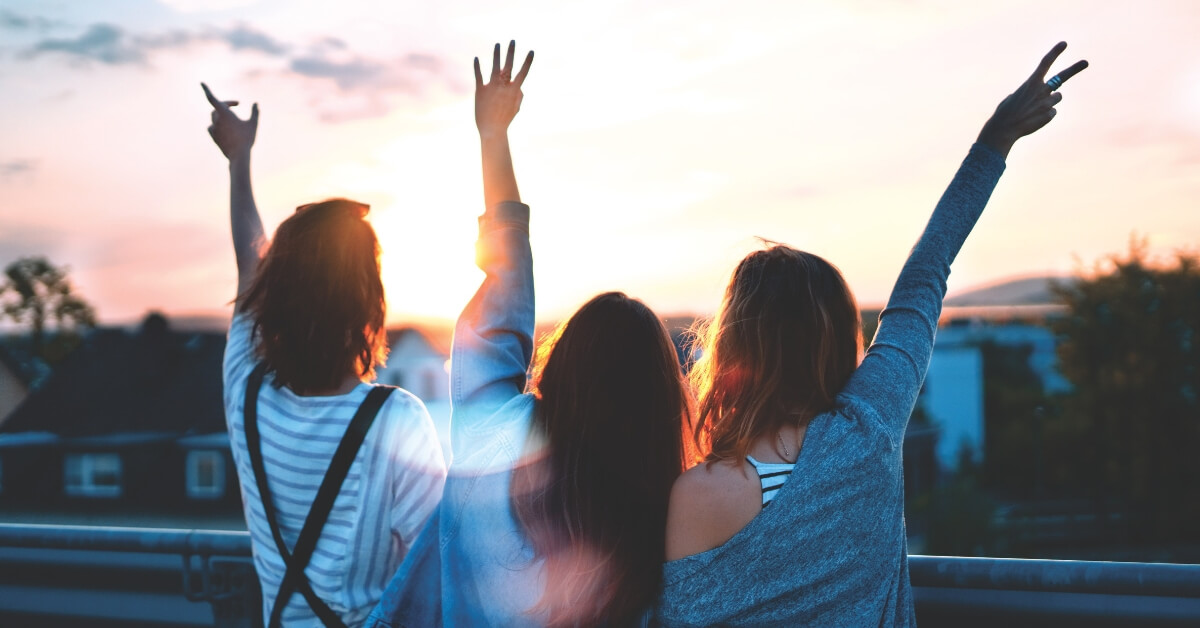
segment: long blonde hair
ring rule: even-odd
[[[787,424],[802,425],[833,406],[835,398],[857,366],[862,344],[861,320],[856,302],[839,270],[821,257],[772,242],[768,248],[747,255],[734,271],[717,314],[709,321],[700,323],[693,332],[700,355],[689,376],[698,399],[696,445],[711,461],[745,458],[756,440]]]

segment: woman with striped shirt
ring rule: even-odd
[[[447,472],[434,426],[422,402],[406,391],[368,384],[386,354],[385,303],[379,268],[379,246],[364,205],[340,198],[303,206],[280,225],[269,247],[250,186],[250,154],[257,130],[258,106],[245,121],[230,110],[237,103],[218,100],[203,86],[213,110],[209,134],[229,161],[232,234],[238,269],[238,296],[224,356],[224,393],[227,422],[264,603],[264,622],[272,626],[361,625],[439,500]]]

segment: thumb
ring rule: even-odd
[[[250,118],[250,122],[257,124],[258,119],[259,115],[259,109],[257,103],[252,104],[252,109]]]

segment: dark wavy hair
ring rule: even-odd
[[[770,247],[748,254],[735,269],[715,318],[699,325],[695,333],[701,356],[688,374],[698,399],[696,446],[708,453],[707,460],[744,459],[755,441],[787,424],[802,425],[833,406],[834,400],[857,367],[862,345],[861,319],[855,299],[839,270],[821,257],[780,244],[769,243]]]
[[[379,264],[380,249],[374,230],[365,219],[369,206],[345,199],[337,198],[298,207],[293,215],[280,224],[248,290],[237,299],[237,307],[253,317],[258,356],[275,375],[275,382],[299,393],[336,389],[351,374],[367,380],[374,377],[374,368],[385,361],[387,348],[384,326],[386,305]]]
[[[537,350],[530,387],[539,400],[533,423],[548,442],[542,457],[513,471],[510,497],[513,510],[546,570],[546,592],[532,612],[546,615],[550,626],[595,625],[626,626],[655,601],[661,586],[661,565],[665,557],[665,525],[671,486],[688,464],[691,403],[677,354],[662,321],[642,302],[614,292],[598,295],[584,305]]]

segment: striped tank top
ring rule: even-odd
[[[790,476],[795,466],[795,463],[767,463],[761,462],[751,456],[746,456],[747,460],[754,468],[759,477],[762,490],[762,505],[764,509],[770,504],[776,494]]]

